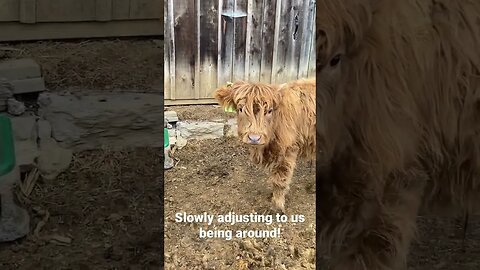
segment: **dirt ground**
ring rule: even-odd
[[[43,74],[48,90],[53,91],[67,90],[71,91],[80,90],[125,90],[141,92],[157,92],[163,90],[163,40],[148,38],[139,38],[137,39],[119,39],[56,41],[28,42],[16,43],[0,43],[0,61],[9,59],[26,58],[33,58],[41,65]]]
[[[25,238],[12,243],[1,243],[0,248],[0,269],[50,270],[65,269],[160,269],[160,243],[163,230],[160,225],[163,200],[159,197],[163,185],[161,178],[163,169],[159,150],[147,149],[137,149],[129,151],[89,151],[75,155],[70,169],[53,181],[42,181],[37,184],[30,197],[24,201],[24,206],[31,214],[31,233]]]
[[[198,225],[175,222],[175,213],[182,212],[200,214],[205,211],[214,214],[219,214],[234,211],[243,214],[266,209],[269,205],[269,190],[264,183],[265,172],[251,165],[247,157],[246,150],[234,139],[219,139],[209,141],[189,142],[186,147],[176,152],[175,157],[179,159],[177,167],[165,173],[165,241],[166,269],[311,269],[315,260],[313,257],[315,244],[314,238],[314,210],[315,190],[314,175],[310,170],[309,163],[301,162],[295,174],[292,189],[287,198],[287,212],[306,215],[307,221],[303,224],[284,226],[280,239],[255,240],[251,239],[236,239],[229,241],[218,239],[200,239],[197,234],[200,228],[207,229],[204,224]],[[422,216],[418,218],[419,226],[417,240],[413,243],[409,260],[409,270],[478,270],[480,266],[480,217],[470,217],[465,241],[463,241],[463,222],[453,218]],[[191,106],[173,106],[166,109],[176,111],[180,119],[199,120],[219,119],[227,117],[216,105]],[[232,230],[262,227],[256,226],[230,226]]]
[[[264,171],[252,166],[245,149],[238,144],[236,139],[215,139],[217,140],[191,141],[183,148],[175,153],[175,158],[179,159],[178,165],[165,173],[165,269],[187,270],[196,269],[315,269],[315,208],[315,191],[314,164],[311,169],[309,162],[301,162],[296,171],[291,189],[287,199],[287,215],[300,214],[305,215],[305,223],[275,223],[269,226],[262,223],[248,224],[243,223],[231,226],[215,223],[210,226],[203,224],[175,223],[175,213],[184,212],[191,214],[199,214],[206,212],[213,214],[226,214],[231,211],[238,214],[265,213],[270,206],[270,192],[265,183],[266,175]],[[207,239],[198,237],[199,229],[220,230],[270,230],[281,225],[281,237],[260,239],[250,238],[226,240],[222,239]]]
[[[38,180],[32,193],[26,198],[19,196],[19,203],[29,211],[31,219],[31,232],[27,237],[14,242],[0,244],[0,269],[50,270],[65,269],[159,269],[161,264],[163,227],[160,222],[163,211],[162,149],[133,149],[122,151],[100,150],[76,153],[69,169],[53,181]],[[30,42],[12,44],[0,43],[0,60],[27,57],[32,57],[41,64],[45,81],[49,91],[124,91],[159,92],[163,87],[163,41],[151,39],[129,39],[121,40],[107,39],[99,40]]]

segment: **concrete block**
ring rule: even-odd
[[[12,85],[14,94],[30,93],[35,92],[41,92],[46,90],[44,80],[42,77],[37,77],[39,78],[34,78],[10,81],[11,86]]]
[[[41,69],[38,63],[37,63],[32,59],[25,58],[23,59],[18,59],[3,61],[0,62],[0,77],[7,79],[9,81],[26,79],[31,78],[36,78],[41,77]]]

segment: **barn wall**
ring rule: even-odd
[[[163,10],[164,0],[0,0],[0,41],[40,40],[49,39],[105,37],[155,35],[163,35]]]
[[[271,83],[281,83],[301,77],[315,76],[315,48],[314,44],[316,0],[165,0],[165,104],[190,104],[213,103],[212,94],[216,87],[229,81],[244,80],[259,81]]]

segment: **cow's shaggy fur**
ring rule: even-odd
[[[318,90],[317,111],[319,118],[317,124],[319,155],[317,167],[317,225],[319,229],[318,241],[323,253],[330,259],[331,268],[337,270],[353,270],[404,269],[410,243],[414,235],[419,208],[432,209],[449,206],[460,213],[473,211],[480,198],[480,2],[471,0],[321,0],[317,2],[317,76]]]
[[[278,86],[274,85],[258,83],[237,82],[230,86],[222,87],[216,90],[215,97],[223,107],[233,107],[237,110],[238,133],[239,137],[244,143],[249,145],[250,154],[253,161],[271,170],[269,181],[273,188],[273,195],[272,199],[275,207],[279,210],[285,211],[285,196],[288,191],[296,163],[297,157],[314,158],[316,149],[315,126],[316,117],[315,112],[315,79],[304,79]],[[259,140],[252,142],[249,136],[258,136]]]

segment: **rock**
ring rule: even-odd
[[[179,132],[181,137],[185,139],[195,139],[199,140],[208,139],[214,139],[223,137],[224,131],[224,123],[208,122],[177,122],[177,128]]]
[[[25,58],[23,59],[17,59],[2,61],[0,63],[0,76],[10,81],[12,80],[16,80],[41,77],[41,69],[38,63],[36,63],[34,59]]]
[[[163,109],[161,96],[154,94],[131,93],[111,94],[98,93],[88,96],[77,97],[71,94],[61,95],[53,93],[42,93],[39,97],[39,114],[51,124],[53,138],[64,148],[70,148],[77,151],[96,149],[106,146],[115,149],[130,147],[163,147],[162,134],[163,134],[162,119]]]
[[[19,167],[17,165],[13,171],[6,175],[0,177],[0,215],[0,242],[7,242],[16,240],[25,236],[29,233],[30,227],[30,218],[26,210],[16,205],[14,201],[13,186],[15,183],[19,181],[20,177]]]
[[[37,121],[37,129],[38,137],[40,140],[44,139],[51,138],[52,134],[52,129],[51,125],[48,121],[41,119]]]
[[[14,136],[15,141],[20,141],[29,140],[36,141],[37,135],[37,129],[36,125],[37,117],[33,116],[22,116],[18,117],[10,117],[11,122],[12,124],[12,128]]]
[[[225,136],[228,137],[238,137],[238,135],[237,120],[234,118],[227,120]]]
[[[39,154],[37,166],[41,176],[45,179],[50,180],[54,179],[61,173],[68,169],[70,165],[72,159],[73,153],[71,149],[66,149],[59,146],[55,140],[51,138],[40,140]]]
[[[44,79],[41,77],[37,78],[24,79],[18,80],[14,80],[10,81],[13,87],[13,93],[16,94],[20,94],[37,92],[46,91]]]
[[[175,144],[179,150],[180,149],[187,145],[187,139],[186,139],[182,137],[181,138],[180,131],[176,130],[175,133],[176,131],[176,144]]]
[[[0,78],[0,112],[5,111],[6,111],[8,107],[7,104],[7,100],[13,96],[12,88],[10,84],[4,79]]]
[[[7,101],[7,109],[8,113],[15,116],[19,116],[23,114],[26,110],[26,108],[23,102],[19,101],[14,98],[9,98]]]
[[[30,166],[35,164],[37,159],[40,155],[39,150],[35,141],[28,140],[26,141],[16,141],[15,144],[15,148],[16,162],[18,166]]]
[[[166,122],[173,123],[178,122],[179,120],[179,119],[176,112],[174,111],[166,111],[165,110],[164,115]]]

